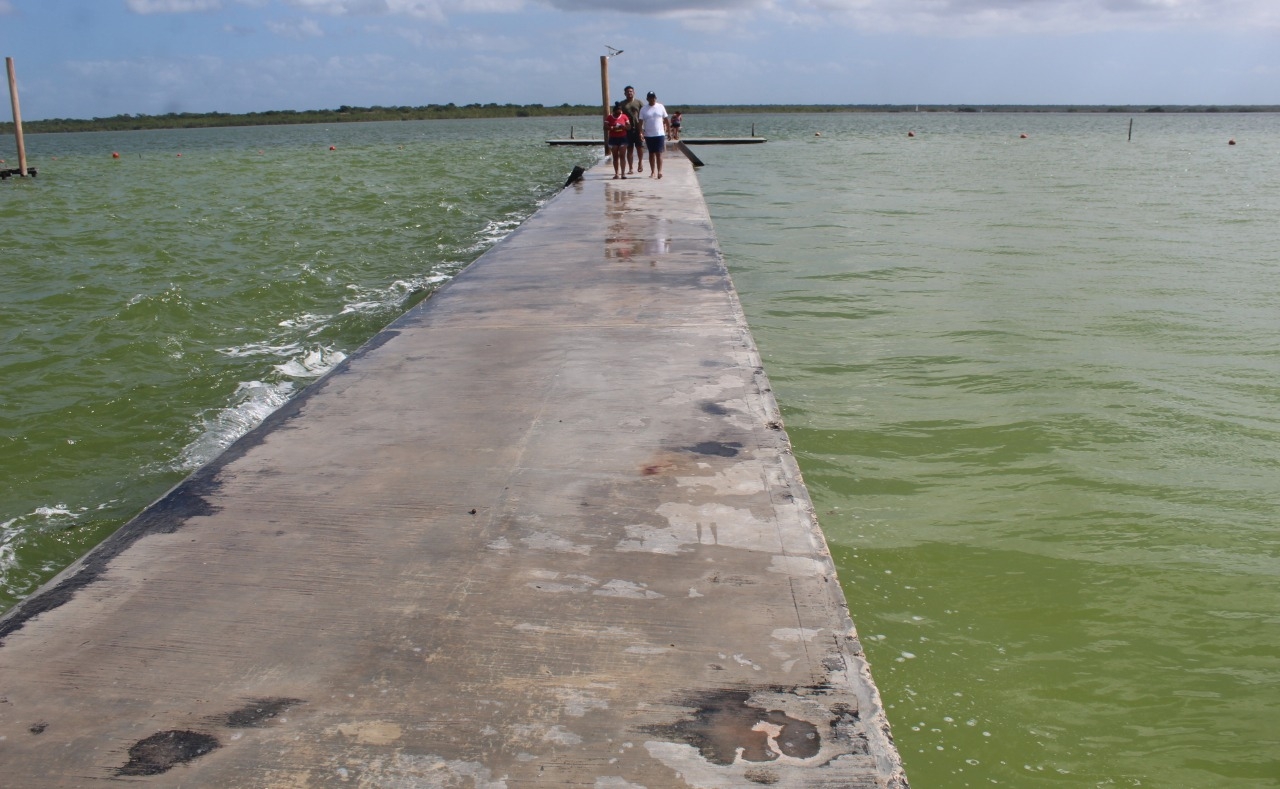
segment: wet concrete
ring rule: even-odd
[[[80,787],[101,780],[189,787],[708,787],[775,786],[906,787],[887,725],[765,375],[727,274],[691,164],[672,155],[661,179],[613,180],[596,166],[456,279],[0,621],[0,786]]]

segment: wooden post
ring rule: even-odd
[[[1129,123],[1128,142],[1132,140],[1133,119],[1131,118]]]
[[[20,176],[26,177],[28,173],[27,163],[22,128],[20,108],[14,63],[12,57],[6,57],[6,62],[12,111],[14,120],[16,141],[18,154],[19,172]]]
[[[608,64],[609,56],[600,56],[602,100],[604,116],[608,116],[610,113]],[[609,153],[608,139],[606,134],[604,144],[605,154]]]

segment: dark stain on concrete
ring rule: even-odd
[[[743,446],[740,442],[731,442],[707,441],[686,448],[687,451],[703,455],[725,457],[734,457],[738,455]]]
[[[220,744],[214,736],[205,733],[183,730],[169,730],[154,734],[134,744],[129,750],[130,761],[118,770],[118,776],[142,776],[163,774],[176,765],[190,762],[218,748]]]
[[[784,755],[801,759],[811,758],[817,755],[821,746],[820,736],[815,725],[809,722],[792,718],[779,711],[772,711],[770,715],[770,722],[782,726],[782,730],[775,740]]]
[[[766,768],[750,768],[744,772],[744,777],[753,783],[761,785],[772,785],[777,783],[781,780],[777,773]]]
[[[286,698],[267,698],[252,700],[243,707],[228,714],[222,721],[226,726],[233,728],[253,728],[262,726],[268,721],[277,717],[294,706],[305,703],[302,699]]]
[[[816,726],[809,722],[793,718],[779,710],[765,710],[748,705],[748,701],[755,690],[725,689],[695,693],[679,703],[694,710],[690,717],[672,724],[643,727],[644,731],[672,741],[682,741],[698,749],[703,757],[714,764],[729,765],[733,763],[740,748],[744,760],[752,762],[770,762],[779,758],[768,743],[769,733],[757,725],[764,723],[781,729],[774,742],[783,755],[799,759],[807,759],[817,755],[821,748],[821,737]]]
[[[700,407],[702,411],[708,414],[720,416],[726,415],[730,413],[728,409],[718,403],[710,402],[703,402]]]
[[[43,733],[47,729],[48,725],[46,722],[38,722],[29,726],[29,733],[37,735]]]

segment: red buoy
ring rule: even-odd
[[[1027,139],[1028,137],[1029,136],[1025,133],[1020,134],[1020,136],[1021,139]]]
[[[1236,141],[1232,138],[1228,140],[1228,145],[1232,145],[1232,146],[1236,145]]]
[[[914,137],[915,135],[914,131],[909,131],[907,134],[908,137]]]
[[[113,152],[112,155],[112,159],[116,159],[120,158],[120,154],[117,152]]]
[[[336,150],[336,146],[332,145],[329,148],[330,151],[332,151]]]

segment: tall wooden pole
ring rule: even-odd
[[[605,117],[610,115],[610,100],[608,65],[609,56],[600,56],[600,63],[601,75],[602,103]],[[606,134],[604,145],[605,153],[609,153],[608,139]]]
[[[609,83],[608,64],[609,56],[601,56],[600,59],[602,96],[602,104],[605,115],[608,115],[611,109],[610,100]]]
[[[14,63],[12,57],[6,57],[6,62],[10,95],[15,128],[15,134],[18,154],[19,170],[20,176],[26,177],[28,173],[27,163],[22,128],[20,108]]]

